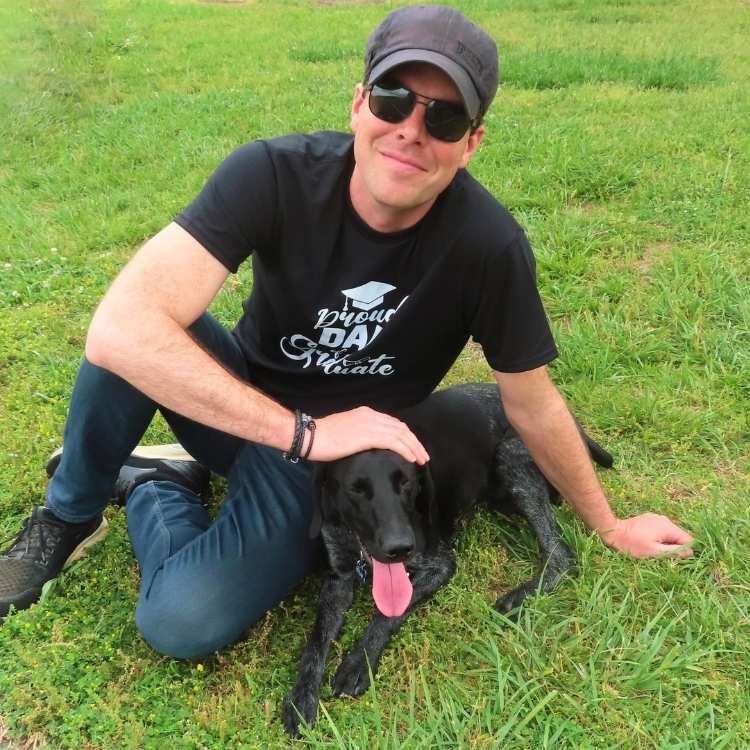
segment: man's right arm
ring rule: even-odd
[[[254,442],[285,450],[291,445],[294,429],[294,417],[291,411],[227,371],[192,339],[186,329],[206,310],[226,279],[229,271],[196,240],[178,225],[170,224],[141,248],[114,281],[95,313],[86,341],[86,356],[89,361],[118,375],[161,405],[196,421]],[[319,419],[310,459],[330,460],[371,448],[387,448],[398,452],[408,460],[422,463],[427,460],[426,452],[414,435],[399,420],[364,407]]]

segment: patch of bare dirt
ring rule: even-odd
[[[657,260],[671,253],[673,249],[673,243],[664,241],[666,242],[658,242],[651,245],[646,248],[643,255],[640,260],[636,263],[636,267],[639,272],[646,275],[651,269]]]
[[[724,570],[720,567],[714,568],[713,575],[714,584],[717,588],[722,589],[729,588],[731,585],[731,580]]]
[[[584,202],[579,204],[579,207],[582,213],[586,216],[590,216],[594,214],[599,210],[599,206],[597,204],[590,202]]]
[[[41,734],[36,733],[30,737],[24,740],[19,744],[11,741],[8,735],[7,728],[1,716],[0,718],[0,750],[44,750],[48,747],[44,739]]]
[[[696,500],[701,501],[708,495],[710,488],[710,482],[705,482],[697,484],[690,481],[675,478],[666,486],[665,491],[666,495],[673,504],[685,504]]]
[[[717,477],[728,478],[734,480],[745,480],[749,477],[747,470],[739,464],[739,461],[727,459],[718,461],[714,468]]]

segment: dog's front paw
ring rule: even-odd
[[[343,696],[359,697],[368,689],[370,682],[368,664],[364,650],[352,650],[345,656],[337,670],[333,682],[334,695]]]
[[[497,611],[513,620],[517,619],[520,614],[520,608],[526,597],[534,591],[534,587],[524,584],[498,598],[494,606]]]
[[[282,720],[285,731],[293,738],[298,738],[300,734],[300,727],[304,724],[310,726],[315,723],[319,701],[317,694],[296,688],[284,699],[282,710]]]

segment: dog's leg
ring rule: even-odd
[[[325,664],[332,642],[338,635],[341,628],[346,610],[351,606],[354,586],[353,573],[346,576],[333,573],[325,581],[321,591],[316,621],[300,660],[297,681],[292,691],[284,701],[282,712],[283,725],[287,733],[293,737],[298,737],[301,723],[314,724],[319,702],[319,696]]]
[[[452,577],[455,571],[455,561],[452,550],[446,545],[441,545],[436,554],[426,557],[416,558],[411,566],[413,591],[411,603],[405,613],[398,617],[387,617],[378,612],[374,615],[362,637],[344,658],[335,675],[333,682],[333,690],[336,695],[360,696],[366,691],[369,685],[368,663],[374,677],[382,653],[389,640],[417,605],[429,598]]]
[[[515,508],[528,522],[537,538],[541,553],[541,567],[538,575],[498,599],[494,605],[497,610],[505,615],[517,609],[528,595],[538,591],[546,592],[552,590],[566,573],[576,574],[575,555],[564,542],[551,506],[549,485],[536,465],[531,461],[525,448],[519,439],[518,445],[504,446],[498,453],[498,469],[503,485]]]

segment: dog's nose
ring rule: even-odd
[[[392,561],[398,561],[406,559],[413,551],[415,545],[413,535],[409,535],[399,539],[391,539],[386,541],[383,546],[383,551],[387,558]]]

